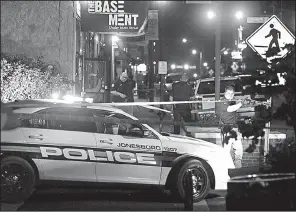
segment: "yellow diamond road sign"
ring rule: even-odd
[[[273,15],[253,33],[246,39],[247,44],[264,59],[266,59],[269,64],[272,60],[278,58],[282,58],[286,56],[288,52],[288,50],[284,48],[286,44],[290,44],[295,45],[295,37],[281,21],[276,17],[278,16]]]

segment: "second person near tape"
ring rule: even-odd
[[[133,90],[135,86],[133,81],[129,78],[127,72],[122,72],[122,73],[118,79],[112,84],[112,92],[111,90],[112,97],[112,101],[115,102],[134,102],[134,99]]]
[[[194,98],[194,93],[193,86],[188,82],[189,78],[185,73],[183,76],[182,74],[181,80],[177,82],[174,82],[172,86],[172,93],[173,101],[188,101]],[[184,125],[179,123],[184,120],[185,121],[189,121],[189,120],[191,116],[191,109],[190,104],[177,104],[173,106],[174,120],[175,121],[174,128],[174,134],[180,134],[181,130],[181,125],[182,125],[183,130],[186,132]]]
[[[236,168],[241,168],[242,166],[243,149],[242,140],[242,135],[239,131],[238,126],[238,116],[237,112],[244,104],[248,104],[248,99],[241,102],[236,103],[234,98],[235,90],[233,86],[227,86],[225,89],[224,97],[221,98],[222,102],[218,102],[218,115],[220,119],[221,130],[222,136],[223,142],[222,140],[222,145],[231,155],[233,159]]]

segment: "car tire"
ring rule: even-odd
[[[19,157],[9,156],[1,160],[1,198],[0,196],[2,202],[15,203],[21,202],[25,200],[30,197],[33,192],[35,188],[36,182],[36,175],[34,170],[32,166],[25,160]]]
[[[198,202],[204,199],[208,194],[210,190],[210,184],[209,177],[207,171],[203,165],[199,160],[193,159],[184,163],[179,170],[176,177],[176,183],[175,188],[173,193],[175,193],[180,198],[184,201],[185,195],[185,184],[186,174],[189,169],[192,170],[194,178],[193,179],[193,183],[195,187],[193,196],[193,200],[194,202]],[[198,181],[200,181],[200,185],[198,185]]]

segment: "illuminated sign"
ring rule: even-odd
[[[82,31],[89,31],[96,32],[109,33],[116,32],[114,33],[122,32],[133,33],[138,32],[145,20],[148,8],[148,3],[144,1],[86,1],[81,3],[81,23]]]

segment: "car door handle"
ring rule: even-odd
[[[40,135],[31,135],[28,137],[32,139],[36,139],[43,140],[44,139],[43,135],[39,134]]]

